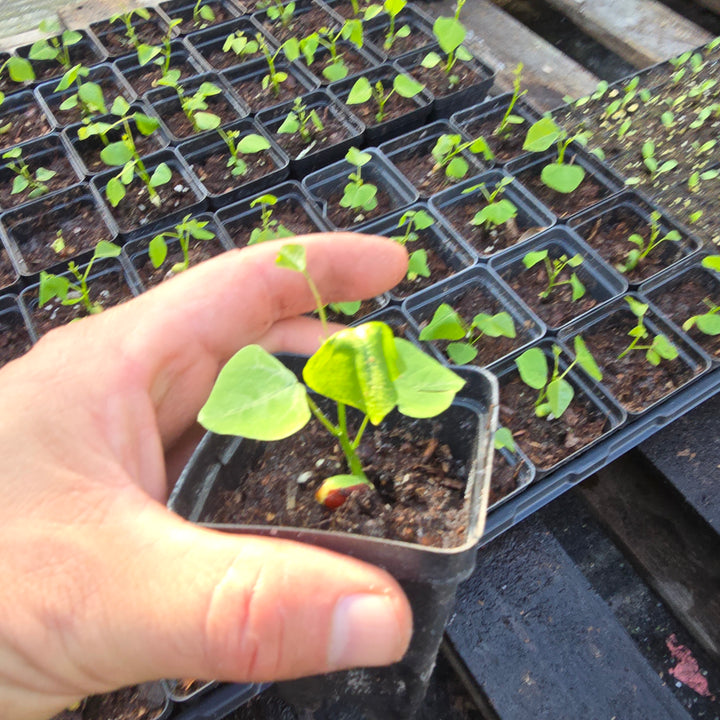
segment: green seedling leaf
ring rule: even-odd
[[[694,320],[697,327],[701,332],[707,335],[712,336],[720,335],[720,315],[707,313],[707,314],[696,316],[683,324],[683,329],[687,331],[693,325],[688,325],[690,320]]]
[[[408,417],[419,418],[433,417],[443,412],[449,407],[457,393],[465,385],[465,381],[456,374],[436,360],[423,352],[409,341],[401,338],[393,338],[403,369],[393,384],[397,393],[397,403],[399,411]]]
[[[7,67],[10,78],[15,82],[21,83],[35,80],[35,74],[31,64],[27,59],[17,56],[13,56],[8,61]]]
[[[198,130],[205,131],[216,129],[221,125],[221,118],[213,113],[205,111],[198,111],[193,114],[193,121]]]
[[[305,387],[297,379],[295,375],[278,360],[258,345],[250,345],[243,348],[231,358],[221,371],[209,397],[198,416],[199,423],[208,430],[225,435],[235,435],[268,442],[290,436],[306,425],[311,416]]]
[[[393,82],[393,86],[396,92],[401,96],[407,98],[412,98],[423,90],[424,86],[409,76],[400,74],[396,76]]]
[[[376,425],[395,407],[398,399],[394,384],[400,373],[401,365],[398,352],[395,348],[393,334],[388,326],[379,322],[370,322],[343,330],[329,337],[308,361],[303,371],[303,379],[311,389],[336,401],[356,408],[367,414],[371,422]]]
[[[445,340],[459,340],[464,338],[466,334],[466,328],[461,318],[449,304],[443,303],[435,310],[433,317],[428,325],[422,329],[419,338],[422,341],[436,340],[440,339]]]
[[[409,254],[408,263],[407,278],[412,281],[419,277],[430,277],[431,272],[428,265],[427,252],[425,249],[419,249]]]
[[[558,192],[566,194],[571,193],[581,184],[585,176],[585,170],[581,166],[553,163],[544,167],[541,173],[541,178],[544,184]]]
[[[511,431],[506,427],[499,427],[496,431],[494,438],[494,448],[497,450],[505,449],[511,452],[515,452],[516,448],[515,442]]]
[[[101,159],[106,165],[115,166],[122,166],[129,162],[133,159],[133,152],[125,142],[119,141],[110,144],[103,148],[100,155]]]
[[[518,357],[515,362],[522,380],[526,384],[533,389],[540,390],[544,388],[548,378],[548,371],[547,358],[541,349],[537,348],[530,348]]]
[[[111,258],[118,257],[121,252],[121,247],[111,242],[104,240],[100,240],[97,244],[93,253],[93,257],[100,259],[101,258]]]
[[[149,63],[161,53],[161,48],[156,46],[152,46],[145,44],[141,44],[136,47],[139,66],[143,66]]]
[[[153,187],[157,187],[168,183],[172,178],[172,171],[168,165],[164,162],[157,166],[150,179],[150,185]]]
[[[556,418],[561,417],[572,401],[574,394],[573,388],[568,381],[563,378],[557,378],[549,383],[547,389],[547,397],[552,415]]]
[[[245,136],[238,142],[237,147],[238,151],[245,154],[252,154],[264,151],[270,149],[270,142],[263,136],[256,134],[250,134]]]
[[[643,303],[631,296],[627,296],[625,299],[629,307],[633,314],[637,317],[643,317],[646,313],[649,307],[647,304]]]
[[[296,271],[301,273],[305,271],[307,266],[306,261],[306,252],[304,246],[297,244],[287,244],[282,246],[276,259],[276,264],[280,267]],[[272,196],[276,202],[277,199]]]
[[[159,121],[156,119],[141,113],[135,113],[134,118],[136,128],[143,136],[149,136],[159,128]],[[128,111],[127,110],[121,114],[123,115]]]
[[[507,311],[502,311],[494,315],[482,313],[478,314],[473,318],[472,326],[477,328],[484,334],[492,338],[501,337],[516,338],[516,332],[512,316]]]
[[[45,271],[41,271],[38,295],[38,304],[41,307],[54,298],[64,299],[67,295],[70,286],[70,282],[66,277],[50,274]]]
[[[525,254],[522,260],[524,265],[526,269],[530,269],[539,263],[544,261],[548,256],[548,250],[542,250],[540,251],[531,251]]]
[[[574,349],[578,364],[594,379],[598,381],[602,381],[602,373],[597,364],[593,356],[587,347],[582,337],[578,335],[574,339]]]
[[[471,221],[471,225],[483,225],[487,223],[493,226],[503,225],[511,219],[517,216],[517,208],[509,199],[503,198],[495,202],[491,203],[486,206],[475,215]]]
[[[534,123],[528,130],[525,141],[523,145],[523,150],[534,152],[543,152],[547,150],[562,137],[562,131],[556,123],[551,118],[546,116]]]
[[[430,69],[435,67],[439,65],[442,61],[440,55],[435,52],[429,52],[423,59],[421,62],[421,66]]]
[[[369,152],[364,152],[355,147],[350,147],[346,154],[345,159],[351,164],[357,167],[361,167],[363,166],[372,160],[372,156]]]
[[[443,52],[449,54],[457,49],[464,41],[467,33],[466,29],[462,23],[454,17],[440,16],[435,22],[433,26],[433,32],[438,41]]]
[[[103,113],[107,112],[102,89],[97,83],[91,82],[84,82],[78,90],[78,96],[82,102],[91,107],[98,112]]]
[[[108,182],[106,189],[106,196],[112,207],[117,207],[124,197],[126,193],[125,186],[118,177],[113,177]]]
[[[448,344],[447,349],[447,353],[452,362],[458,365],[464,365],[472,362],[477,357],[478,353],[477,349],[468,343],[463,343],[453,342]]]
[[[572,290],[572,300],[575,301],[583,297],[586,291],[586,288],[574,272],[570,278],[570,282]]]
[[[22,192],[28,188],[29,184],[29,180],[21,175],[17,175],[14,180],[12,187],[11,194],[17,194]]]
[[[349,105],[366,103],[372,96],[372,88],[368,79],[364,77],[360,77],[355,83],[351,89],[346,101]]]
[[[703,267],[719,272],[720,272],[720,255],[712,255],[704,257],[701,263]]]
[[[334,311],[350,317],[354,316],[360,309],[363,301],[346,301],[348,302],[331,303],[330,308]]]
[[[168,251],[167,244],[162,234],[159,234],[152,238],[149,244],[148,250],[148,254],[152,264],[156,268],[161,267],[166,260]]]
[[[678,358],[678,351],[674,344],[663,334],[659,334],[655,336],[652,345],[652,350],[658,354],[663,359],[670,360]]]

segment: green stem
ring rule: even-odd
[[[344,404],[338,402],[337,406],[338,410],[338,419],[340,434],[339,432],[338,439],[347,461],[349,470],[351,474],[367,480],[361,463],[350,440],[347,427],[346,408]]]
[[[369,416],[365,415],[362,422],[360,427],[352,444],[353,450],[358,448],[365,430],[368,424],[369,420]]]

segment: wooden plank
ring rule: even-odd
[[[513,71],[520,62],[524,63],[523,81],[528,90],[528,99],[540,109],[547,110],[558,106],[565,95],[580,97],[593,91],[597,85],[598,78],[516,20],[487,0],[473,0],[465,5],[462,19],[469,31],[468,45],[472,51],[498,70],[497,85],[504,90],[512,89]],[[443,0],[439,2],[417,2],[418,6],[433,17],[453,14],[456,0]]]
[[[632,64],[640,68],[668,59],[712,40],[711,34],[655,0],[546,0],[550,5],[562,12],[588,34]]]
[[[720,659],[720,536],[685,503],[682,496],[660,478],[649,473],[639,453],[630,453],[606,468],[580,486],[579,491],[587,500],[601,522],[609,531],[646,580],[715,660]]]
[[[608,605],[597,595],[567,553],[542,522],[533,517],[478,552],[477,566],[471,578],[459,586],[456,608],[446,631],[448,641],[473,677],[497,717],[509,720],[524,718],[621,718],[625,720],[690,720],[688,714],[639,651]]]

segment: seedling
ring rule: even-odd
[[[96,115],[108,113],[102,89],[98,83],[82,80],[89,75],[90,70],[79,64],[74,66],[64,74],[54,91],[61,92],[75,86],[75,91],[62,101],[59,107],[60,111],[67,111],[75,108],[79,108],[84,122]]]
[[[261,85],[264,90],[270,88],[276,97],[280,94],[281,86],[288,78],[288,73],[284,71],[280,71],[276,69],[276,63],[282,51],[288,61],[293,62],[300,56],[300,46],[298,41],[294,38],[290,38],[284,43],[274,52],[271,51],[266,41],[259,32],[256,36],[256,40],[266,60],[268,67],[268,74],[262,78]]]
[[[457,181],[466,176],[469,169],[469,164],[461,154],[466,151],[476,154],[481,154],[488,160],[492,159],[492,152],[484,138],[480,137],[474,140],[463,142],[461,134],[443,134],[437,140],[431,152],[435,162],[432,173],[444,168],[446,178]]]
[[[555,191],[565,194],[573,192],[582,182],[585,176],[585,171],[582,166],[564,162],[568,146],[575,140],[583,144],[587,141],[587,135],[583,133],[572,136],[568,136],[567,132],[553,121],[551,117],[547,116],[540,119],[529,128],[523,147],[524,150],[535,152],[546,152],[554,143],[557,148],[557,157],[555,161],[542,168],[541,179],[543,183]]]
[[[152,61],[157,66],[161,69],[161,76],[164,77],[170,72],[170,68],[172,52],[172,44],[174,32],[174,28],[178,26],[182,23],[181,19],[170,20],[168,28],[159,46],[152,46],[142,43],[138,44],[136,48],[139,66],[144,66]]]
[[[40,308],[55,298],[59,299],[62,305],[67,306],[82,304],[87,314],[99,314],[103,309],[101,304],[90,299],[88,284],[88,280],[93,264],[97,259],[118,257],[121,251],[120,247],[108,241],[100,240],[97,245],[91,258],[83,273],[72,260],[68,263],[68,271],[75,277],[75,283],[65,276],[50,274],[43,270],[40,274],[40,281],[38,295],[38,301]]]
[[[689,318],[683,323],[682,328],[685,332],[695,327],[703,334],[711,336],[715,336],[720,335],[720,306],[713,303],[711,299],[706,297],[702,302],[709,310],[705,313],[696,315]],[[716,271],[720,271],[720,255],[711,255],[702,259],[702,266],[708,269]]]
[[[35,74],[30,62],[24,58],[12,55],[0,65],[0,78],[6,71],[11,80],[18,83],[31,82],[35,80]],[[5,99],[5,94],[0,91],[0,105],[2,105]],[[0,128],[0,135],[2,131]]]
[[[150,11],[144,7],[139,7],[111,16],[109,23],[113,25],[118,22],[124,25],[125,29],[124,36],[124,44],[136,49],[141,43],[136,30],[135,25],[136,19],[146,21],[150,19]]]
[[[212,82],[204,81],[192,95],[187,95],[184,88],[179,83],[181,70],[175,69],[170,71],[158,81],[158,85],[170,87],[175,90],[183,112],[191,123],[195,132],[201,132],[216,129],[221,123],[221,119],[209,110],[208,98],[222,94],[222,90]]]
[[[572,289],[572,300],[577,301],[585,295],[586,289],[575,273],[571,271],[570,280],[559,280],[561,273],[567,268],[574,269],[583,264],[583,258],[579,253],[569,258],[565,253],[556,258],[551,258],[547,249],[538,251],[531,251],[525,254],[523,261],[524,266],[529,269],[540,263],[544,263],[548,281],[545,289],[539,295],[542,301],[547,300],[555,289],[564,285],[570,285]]]
[[[416,242],[419,238],[418,231],[423,230],[433,225],[435,221],[430,214],[423,210],[410,211],[404,213],[396,224],[399,229],[405,228],[404,234],[400,236],[392,236],[391,239],[404,246],[410,242]],[[430,270],[428,266],[427,252],[424,248],[409,253],[408,268],[406,276],[409,281],[413,281],[420,277],[430,277]]]
[[[315,133],[324,130],[324,126],[318,114],[314,109],[308,110],[306,105],[300,97],[294,99],[293,107],[277,130],[277,134],[291,134],[298,133],[305,144],[309,146],[297,157],[302,157],[310,151],[315,142]]]
[[[398,16],[407,4],[406,0],[385,0],[382,7],[389,17],[389,25],[382,48],[386,51],[390,51],[395,43],[397,39],[408,37],[411,33],[411,29],[408,24],[404,24],[399,27],[396,27]]]
[[[671,360],[678,357],[678,350],[664,334],[658,334],[654,336],[650,344],[639,344],[650,336],[650,332],[646,328],[644,324],[644,318],[650,306],[628,295],[626,299],[630,309],[637,319],[637,324],[627,333],[632,339],[630,343],[618,356],[618,360],[623,358],[633,351],[645,351],[646,359],[654,366],[659,365],[662,360]]]
[[[56,35],[60,30],[60,24],[55,21],[43,20],[38,27],[39,32],[56,34],[52,37],[41,39],[33,43],[28,53],[28,59],[34,61],[45,61],[56,62],[67,72],[71,67],[70,49],[82,41],[83,37],[81,33],[73,30],[65,30],[60,35]]]
[[[660,221],[661,217],[660,212],[654,211],[651,213],[650,226],[650,232],[647,241],[639,233],[633,233],[628,237],[628,241],[636,246],[627,253],[624,263],[621,263],[616,266],[619,271],[623,273],[629,272],[636,268],[652,251],[662,243],[666,241],[677,242],[683,238],[678,230],[670,230],[661,237]]]
[[[214,23],[216,19],[215,13],[210,5],[204,3],[204,0],[197,0],[193,8],[193,26],[196,28],[203,28],[210,24]]]
[[[266,151],[271,147],[269,142],[264,136],[254,133],[250,133],[237,140],[240,136],[240,132],[236,130],[228,131],[218,128],[218,133],[225,143],[228,149],[230,156],[227,162],[227,167],[231,169],[232,176],[239,177],[246,175],[248,168],[247,162],[240,156],[245,155],[257,154]]]
[[[429,324],[423,328],[419,336],[421,341],[440,340],[450,341],[447,346],[446,351],[450,359],[459,366],[472,362],[479,354],[476,346],[482,338],[496,338],[500,337],[515,338],[516,334],[514,322],[511,315],[505,311],[490,315],[486,313],[477,313],[469,323],[463,319],[451,305],[442,303],[436,310]]]
[[[316,493],[317,500],[329,508],[339,507],[351,492],[373,491],[374,486],[364,470],[358,449],[368,424],[378,425],[395,407],[403,415],[414,418],[434,417],[447,409],[465,381],[406,340],[394,337],[390,327],[380,322],[370,322],[343,330],[328,337],[306,363],[302,375],[303,383],[278,360],[258,345],[250,345],[237,352],[221,371],[208,400],[199,413],[198,421],[207,429],[217,433],[235,435],[262,441],[274,441],[290,436],[304,427],[313,416],[337,441],[345,457],[349,473],[327,477]],[[279,266],[303,274],[313,294],[323,325],[327,329],[322,299],[307,269],[304,246],[288,245],[283,247],[277,260]],[[308,388],[336,405],[335,422],[307,390]],[[347,417],[347,406],[357,408],[361,417],[357,431],[351,433]]]
[[[496,431],[494,438],[494,449],[498,451],[501,450],[506,450],[512,453],[516,452],[516,445],[511,431],[506,427],[499,427]]]
[[[251,38],[241,30],[236,30],[225,39],[222,49],[224,53],[233,52],[241,62],[259,53],[260,47],[256,39]]]
[[[296,2],[288,2],[286,5],[283,0],[269,0],[266,6],[267,18],[273,22],[279,22],[283,28],[287,29],[290,25],[293,19],[296,6]]]
[[[485,207],[478,211],[470,222],[473,226],[482,226],[487,231],[503,225],[516,217],[518,212],[517,208],[510,200],[502,197],[506,187],[514,181],[514,177],[503,177],[496,185],[491,193],[483,182],[463,190],[461,194],[468,194],[479,190],[485,199],[486,203]]]
[[[372,99],[377,107],[375,118],[376,122],[381,123],[386,119],[385,107],[390,98],[396,93],[402,97],[407,98],[415,97],[424,89],[423,85],[407,75],[399,74],[393,80],[393,88],[386,93],[382,81],[378,80],[373,86],[365,76],[360,77],[353,85],[346,101],[348,105],[364,104]]]
[[[524,67],[522,63],[519,63],[514,70],[513,93],[505,113],[501,121],[493,132],[493,135],[499,137],[505,137],[509,135],[512,130],[512,126],[523,124],[524,120],[521,116],[513,113],[514,108],[518,100],[527,93],[527,89],[522,89],[522,72]]]
[[[566,378],[573,367],[578,365],[595,380],[602,381],[602,374],[594,358],[587,347],[582,337],[578,335],[573,339],[575,358],[561,373],[559,360],[562,350],[558,345],[553,344],[552,349],[553,361],[549,367],[547,355],[539,347],[531,348],[520,355],[515,361],[521,380],[531,388],[538,391],[534,406],[536,416],[550,420],[561,418],[571,403],[575,393],[574,388]]]
[[[637,76],[630,80],[623,90],[623,95],[611,101],[606,107],[603,113],[603,118],[608,119],[618,119],[624,116],[626,111],[630,110],[633,102],[638,95],[645,101],[649,98],[649,91],[645,90],[638,90],[639,82],[639,77]],[[618,90],[614,90],[613,94],[618,94]]]
[[[340,204],[344,208],[350,208],[364,213],[374,210],[377,206],[377,187],[370,183],[366,183],[362,178],[362,167],[372,160],[372,155],[351,146],[344,159],[356,168],[348,177],[349,182],[344,188]]]
[[[45,195],[49,189],[46,183],[57,174],[53,171],[40,166],[33,174],[22,156],[22,148],[18,146],[2,154],[3,159],[9,161],[4,166],[15,174],[11,191],[12,195],[19,194],[28,191],[28,199],[34,199]]]
[[[160,268],[166,259],[168,250],[167,245],[167,240],[177,240],[180,246],[183,257],[182,261],[174,264],[170,270],[171,274],[177,274],[189,268],[190,261],[189,256],[189,246],[192,239],[204,241],[214,239],[216,235],[210,230],[206,229],[210,221],[199,221],[188,214],[181,222],[176,225],[173,231],[162,232],[154,236],[150,242],[148,250],[148,254],[152,264],[156,268]]]
[[[329,57],[322,71],[323,75],[330,83],[344,78],[349,74],[349,70],[344,60],[342,50],[338,48],[338,42],[343,40],[350,42],[358,48],[363,46],[363,29],[361,20],[347,20],[340,29],[334,30],[327,27],[323,27],[300,41],[300,49],[308,66],[312,65],[318,48],[323,48],[328,51]]]
[[[271,194],[265,194],[255,199],[250,203],[250,207],[254,208],[260,205],[261,209],[261,226],[253,229],[248,244],[250,245],[272,240],[296,236],[294,232],[285,226],[278,220],[273,217],[273,208],[278,201],[277,197]]]
[[[664,174],[673,170],[678,164],[677,160],[671,159],[660,163],[655,156],[656,148],[654,141],[646,141],[642,146],[641,153],[644,165],[652,180],[658,176]],[[631,185],[640,183],[641,179],[637,177],[627,178],[626,184]]]
[[[361,14],[363,17],[363,21],[368,20],[382,12],[383,8],[381,5],[374,3],[361,7],[358,0],[350,0],[353,13],[353,17],[358,18]]]
[[[467,32],[465,27],[458,18],[466,0],[457,0],[454,17],[448,17],[442,16],[436,19],[433,26],[433,33],[446,57],[444,63],[442,58],[438,53],[430,52],[423,58],[421,65],[426,68],[433,68],[441,65],[447,80],[449,89],[453,89],[458,85],[460,78],[453,70],[458,60],[462,62],[467,62],[473,59],[472,55],[463,45]]]

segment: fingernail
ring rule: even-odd
[[[392,599],[388,596],[369,594],[360,594],[343,597],[336,605],[333,614],[328,651],[328,662],[331,669],[383,665],[399,660],[402,656],[407,642],[406,633],[399,625],[397,610]]]

